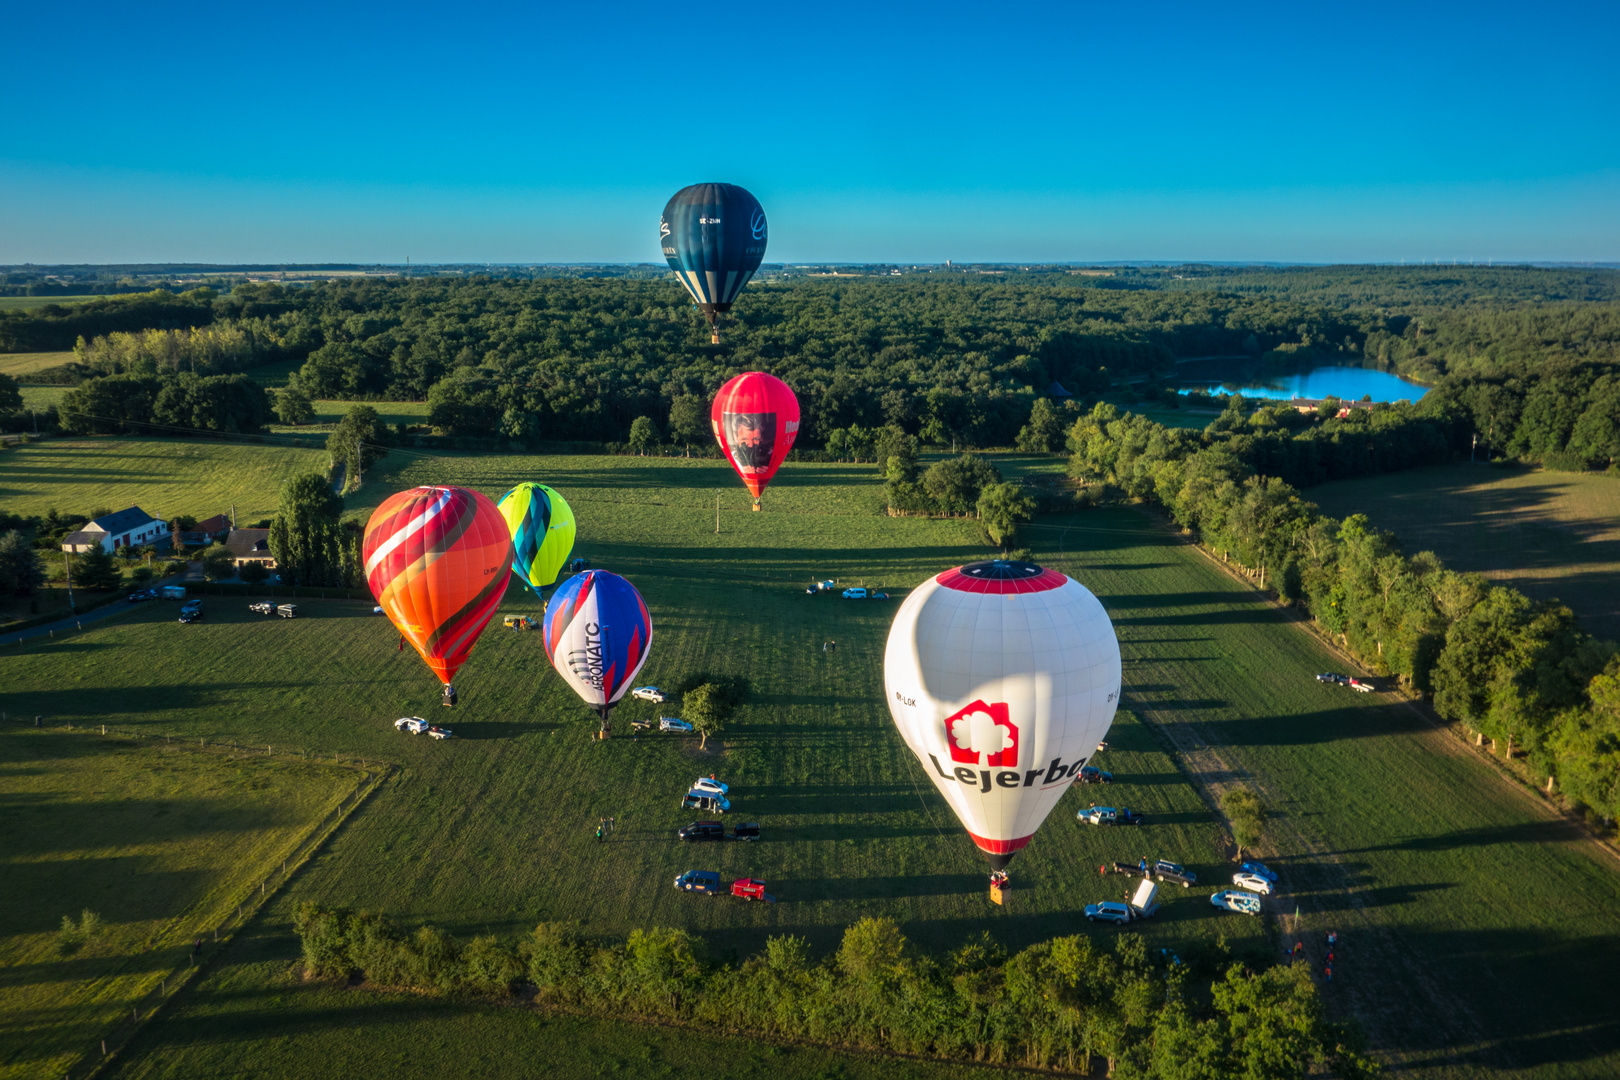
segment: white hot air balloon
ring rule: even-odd
[[[1092,592],[1060,572],[1026,563],[1001,560],[971,564],[939,574],[914,590],[900,607],[888,637],[884,665],[885,689],[894,721],[924,769],[998,874],[1033,836],[1108,731],[1119,702],[1122,670],[1118,641],[1107,613]]]

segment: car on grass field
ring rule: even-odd
[[[179,622],[186,623],[197,621],[203,618],[203,604],[201,600],[193,600],[188,602],[180,608]]]
[[[384,609],[379,605],[375,605],[372,610],[373,615],[384,615],[385,613]]]
[[[1106,901],[1087,905],[1084,909],[1085,918],[1091,922],[1101,921],[1110,922],[1122,925],[1131,922],[1135,917],[1134,909],[1128,904],[1121,902]]]
[[[427,732],[432,738],[440,740],[446,739],[452,737],[454,733],[449,729],[434,725],[430,725]]]
[[[1259,915],[1261,911],[1261,897],[1252,893],[1236,890],[1224,890],[1211,895],[1211,905],[1222,909],[1252,915]]]
[[[249,604],[249,611],[256,613],[266,615],[274,614],[276,610],[276,605],[271,602],[257,602]]]
[[[731,835],[733,839],[741,841],[757,841],[760,837],[760,823],[741,823],[735,826]]]
[[[1197,881],[1197,874],[1178,864],[1164,860],[1157,860],[1151,868],[1151,874],[1159,880],[1179,884],[1186,888]]]
[[[725,840],[725,829],[723,823],[716,821],[695,821],[677,831],[679,839],[686,841]]]
[[[697,790],[691,790],[683,798],[681,804],[682,809],[695,809],[720,814],[727,812],[731,805],[725,796],[717,793]]]
[[[695,892],[718,896],[722,890],[720,876],[717,871],[708,871],[688,870],[674,880],[675,889],[690,892]]]
[[[863,600],[868,598],[868,589],[860,587],[854,587],[843,590],[842,598],[846,599]]]
[[[693,784],[690,790],[721,794],[729,794],[729,786],[711,777],[699,777]]]
[[[1102,783],[1111,783],[1113,779],[1113,773],[1088,765],[1081,768],[1078,777],[1078,782],[1083,784]]]
[[[733,882],[731,889],[732,895],[748,901],[762,901],[768,903],[774,903],[776,899],[773,895],[766,892],[764,882],[757,879],[747,878],[741,878]]]
[[[1327,672],[1325,673],[1318,673],[1315,677],[1318,682],[1339,685],[1347,685],[1349,681],[1348,677],[1337,673]]]
[[[1144,815],[1124,807],[1112,807],[1092,806],[1079,811],[1077,816],[1081,820],[1094,825],[1139,825],[1143,823]]]
[[[1259,875],[1240,871],[1232,876],[1232,884],[1244,890],[1263,895],[1269,895],[1273,890],[1273,881]]]
[[[1240,863],[1240,871],[1251,874],[1257,875],[1269,881],[1274,885],[1280,880],[1279,875],[1261,863],[1254,861],[1249,861]]]
[[[633,689],[631,693],[633,698],[661,704],[667,700],[667,694],[658,687],[654,686],[645,686]]]
[[[806,590],[807,595],[820,595],[818,594],[834,591],[836,587],[836,581],[830,580],[826,580],[813,582]]]
[[[530,616],[526,615],[508,615],[503,618],[503,627],[516,631],[525,631],[539,628],[539,622]]]
[[[126,598],[128,603],[136,603],[153,600],[157,599],[158,594],[156,590],[152,589],[144,589],[133,592]]]
[[[394,725],[397,730],[414,734],[420,734],[428,731],[431,726],[425,719],[418,717],[406,717],[395,720]]]
[[[693,725],[681,719],[672,717],[659,717],[659,730],[663,732],[690,733],[694,731]]]

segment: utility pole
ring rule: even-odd
[[[64,557],[66,572],[66,580],[69,598],[70,608],[70,614],[76,613],[76,608],[74,603],[72,586],[71,581],[71,553],[64,551]]]
[[[1470,463],[1475,464],[1475,452],[1477,448],[1477,432],[1473,434],[1471,445]]]
[[[716,501],[716,535],[720,535],[720,505],[721,497],[717,492]]]

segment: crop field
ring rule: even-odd
[[[1460,464],[1408,471],[1388,476],[1334,482],[1309,488],[1307,496],[1336,518],[1364,512],[1375,526],[1395,532],[1408,552],[1433,550],[1454,569],[1480,572],[1495,581],[1512,585],[1535,599],[1560,599],[1579,615],[1587,628],[1601,638],[1620,639],[1620,480],[1602,475],[1480,467]]]
[[[270,430],[280,433],[319,435],[323,437],[331,432],[349,409],[355,404],[365,404],[376,410],[382,422],[392,427],[400,423],[411,425],[425,424],[428,416],[427,402],[391,402],[379,401],[358,403],[351,401],[318,399],[312,402],[316,415],[311,423],[297,426],[273,423]]]
[[[71,362],[76,358],[72,351],[60,352],[8,353],[0,353],[0,373],[24,380],[28,375],[41,369]]]
[[[0,297],[0,312],[24,310],[55,304],[65,305],[101,299],[99,295],[71,295],[64,296],[4,297]]]
[[[251,757],[237,760],[189,749],[19,726],[13,710],[11,722],[0,727],[0,790],[7,822],[0,860],[8,897],[7,916],[0,936],[0,1077],[59,1076],[172,973],[184,967],[193,937],[210,931],[358,782],[358,772]],[[62,918],[79,921],[85,909],[99,914],[104,928],[81,943],[62,939]]]
[[[1126,701],[1099,762],[1119,778],[1110,788],[1074,788],[1014,865],[1010,905],[989,905],[982,863],[894,731],[881,697],[881,651],[894,606],[803,594],[812,576],[903,590],[942,568],[986,555],[973,521],[881,518],[870,511],[880,489],[871,466],[800,464],[783,468],[758,514],[718,460],[396,454],[380,462],[350,506],[355,514],[409,483],[461,482],[497,496],[520,479],[545,479],[570,499],[580,520],[579,553],[632,579],[648,600],[656,630],[642,682],[668,685],[697,670],[748,674],[756,696],[705,753],[691,736],[627,737],[630,716],[678,715],[678,705],[623,704],[610,741],[591,740],[596,724],[545,663],[539,635],[490,629],[457,684],[463,701],[453,713],[437,708],[437,685],[367,604],[309,599],[295,622],[249,615],[244,601],[209,598],[206,621],[181,627],[165,605],[148,605],[101,629],[0,654],[11,708],[77,724],[107,714],[120,725],[192,737],[262,739],[393,761],[401,768],[214,969],[139,1038],[122,1071],[135,1077],[217,1074],[348,1076],[381,1062],[401,1077],[507,1073],[524,1050],[548,1062],[588,1053],[580,1072],[688,1070],[706,1054],[722,1057],[716,1074],[863,1075],[863,1062],[639,1028],[315,987],[298,982],[290,912],[303,899],[383,910],[407,925],[430,921],[459,933],[522,934],[540,920],[568,920],[605,937],[654,924],[689,928],[721,956],[753,953],[770,934],[801,933],[823,954],[859,916],[890,915],[927,949],[949,948],[986,929],[1011,948],[1066,933],[1115,934],[1077,918],[1080,905],[1124,891],[1099,862],[1162,856],[1189,864],[1202,878],[1141,928],[1150,948],[1271,957],[1301,937],[1320,970],[1323,931],[1344,935],[1327,995],[1333,1010],[1362,1020],[1381,1055],[1422,1076],[1462,1077],[1488,1067],[1545,1077],[1593,1075],[1620,1067],[1620,1026],[1608,1013],[1610,974],[1620,960],[1620,874],[1605,854],[1401,702],[1318,685],[1311,676],[1335,665],[1320,645],[1149,517],[1124,508],[1045,519],[1021,541],[1096,591],[1115,620],[1126,660]],[[1262,791],[1275,816],[1266,855],[1285,876],[1265,921],[1218,913],[1206,900],[1231,867],[1222,830],[1188,776],[1214,792],[1238,780]],[[713,772],[732,785],[735,819],[762,822],[760,843],[687,849],[674,840],[680,794],[694,776]],[[675,895],[668,882],[691,866],[762,877],[783,900],[773,907]],[[1146,810],[1149,825],[1117,831],[1080,825],[1073,814],[1091,799]],[[458,738],[441,743],[395,733],[391,719],[414,713],[451,725]],[[1005,459],[1007,473],[1051,468],[1053,459]],[[536,601],[511,591],[504,612],[535,612]],[[611,814],[619,828],[599,843],[596,822]]]

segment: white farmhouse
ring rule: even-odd
[[[72,553],[85,553],[97,545],[109,553],[126,546],[143,546],[167,541],[171,535],[167,521],[154,518],[138,507],[132,507],[115,513],[103,516],[87,524],[82,530],[71,533],[63,540],[62,551]]]

